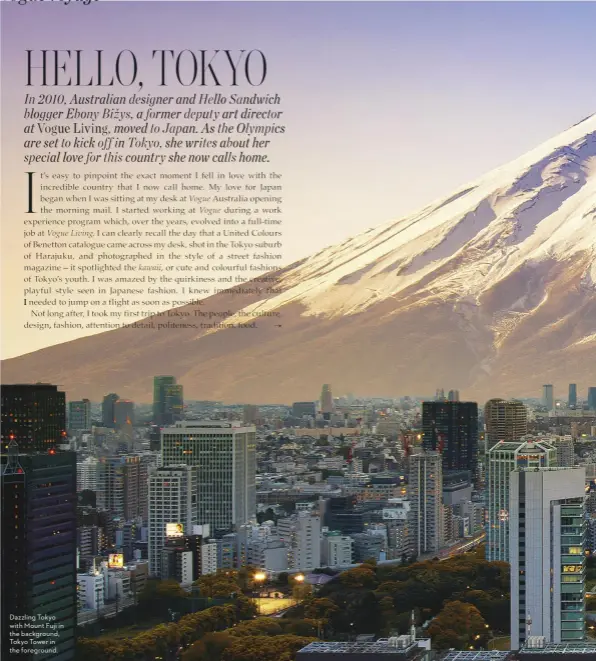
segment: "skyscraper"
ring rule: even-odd
[[[577,405],[577,385],[575,384],[569,384],[568,404],[569,408],[575,408]]]
[[[527,622],[531,618],[531,635],[544,636],[547,642],[562,643],[583,640],[585,635],[585,586],[584,581],[585,559],[585,533],[584,504],[585,468],[567,468],[517,469],[510,474],[510,484],[511,634],[511,646],[514,651],[522,646],[527,636]]]
[[[488,561],[509,561],[509,525],[510,511],[509,476],[513,470],[524,468],[538,468],[556,466],[556,449],[547,442],[502,442],[498,443],[488,451],[487,487],[488,513],[486,557]]]
[[[152,576],[161,576],[162,570],[162,552],[165,547],[166,539],[171,536],[181,536],[192,533],[193,526],[197,523],[197,470],[187,465],[172,465],[167,467],[153,470],[149,475],[149,505],[148,509],[149,527],[149,568]]]
[[[542,402],[543,406],[549,411],[553,410],[555,402],[554,401],[554,388],[552,384],[543,385]]]
[[[115,409],[114,411],[115,402],[119,400],[119,395],[115,393],[111,393],[103,397],[102,410],[102,423],[104,427],[111,428],[115,428]]]
[[[163,425],[171,425],[178,421],[182,418],[184,409],[183,386],[179,384],[166,384],[164,388],[165,398],[163,420]]]
[[[63,442],[66,435],[66,416],[65,393],[58,391],[57,386],[48,384],[37,384],[31,385],[20,384],[16,385],[2,385],[0,389],[1,405],[1,426],[2,452],[7,452],[10,441],[15,440],[21,453],[44,452],[55,450]]]
[[[596,387],[589,387],[588,390],[587,397],[587,401],[588,409],[592,410],[596,410]]]
[[[330,385],[324,384],[322,388],[321,397],[321,412],[325,415],[330,415],[333,411],[334,408],[333,403],[333,399],[331,390]]]
[[[2,593],[2,659],[14,658],[10,651],[9,625],[15,625],[8,619],[12,616],[48,616],[50,622],[56,625],[57,638],[51,639],[50,653],[29,654],[34,658],[61,661],[72,661],[75,657],[75,636],[77,621],[76,539],[76,453],[51,450],[32,454],[19,454],[17,443],[11,440],[7,453],[0,456],[2,475],[2,550],[1,557]],[[23,649],[32,650],[33,646],[29,645]]]
[[[98,508],[109,511],[116,517],[129,520],[139,517],[147,518],[147,480],[149,469],[154,464],[154,458],[149,454],[129,454],[116,456],[100,457],[97,461],[95,472],[97,500]]]
[[[442,458],[438,452],[423,452],[409,457],[409,471],[408,494],[411,504],[410,512],[412,525],[414,551],[417,555],[436,552],[442,546],[441,533],[442,484]]]
[[[134,412],[134,401],[123,399],[119,399],[114,402],[113,410],[114,412],[114,424],[117,429],[129,423],[133,425],[135,421]]]
[[[240,423],[213,421],[182,421],[171,427],[167,427],[162,430],[161,442],[162,466],[184,464],[197,467],[199,491],[197,523],[210,525],[212,531],[218,533],[231,531],[253,519],[256,513],[256,431],[254,426],[244,426]]]
[[[255,424],[258,418],[259,414],[259,410],[257,406],[253,405],[245,405],[243,409],[243,420],[244,424]]]
[[[448,396],[448,400],[451,401],[456,402],[460,400],[459,390],[449,390]]]
[[[437,451],[441,454],[443,463],[443,472],[466,470],[475,475],[478,458],[478,408],[476,402],[442,401],[431,401],[422,403],[423,449]]]
[[[68,407],[68,430],[91,430],[91,403],[87,398],[79,401],[70,401]]]
[[[484,417],[486,429],[485,446],[485,453],[499,441],[512,442],[518,441],[528,432],[528,416],[526,407],[522,402],[514,400],[508,401],[496,398],[490,400],[485,404],[484,413]]]
[[[549,440],[556,449],[557,453],[556,466],[561,467],[570,467],[574,466],[575,460],[574,447],[574,443],[571,435],[568,436],[556,437]]]
[[[166,424],[166,408],[167,386],[171,386],[176,385],[176,378],[172,376],[154,376],[153,401],[153,423],[160,426]]]

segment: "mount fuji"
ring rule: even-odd
[[[173,374],[184,386],[186,398],[258,403],[316,399],[322,383],[331,383],[335,393],[352,392],[363,395],[429,394],[442,385],[459,389],[467,398],[479,400],[493,396],[537,396],[543,383],[596,385],[596,118],[595,114],[518,159],[483,176],[414,214],[380,226],[277,271],[273,294],[254,281],[243,288],[253,293],[221,293],[178,311],[230,311],[226,324],[257,322],[257,329],[238,328],[135,330],[123,328],[41,350],[2,362],[2,382],[44,381],[61,384],[70,397],[100,398],[107,392],[119,392],[138,401],[150,401],[153,374]]]

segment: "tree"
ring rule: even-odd
[[[292,590],[292,594],[293,598],[297,601],[301,601],[309,596],[312,592],[312,586],[307,583],[301,583],[293,586]]]
[[[289,579],[289,574],[286,572],[280,572],[277,576],[277,578],[276,583],[281,587],[285,587],[288,585]]]
[[[361,566],[343,572],[340,576],[340,581],[344,586],[352,588],[374,588],[376,584],[376,576],[375,571],[371,567]]]
[[[220,661],[224,651],[234,642],[233,638],[227,630],[222,632],[217,632],[209,633],[204,636],[198,641],[192,644],[182,655],[182,661]]]
[[[294,661],[296,653],[303,647],[317,639],[290,635],[281,635],[272,637],[262,636],[253,636],[236,638],[230,646],[226,648],[222,656],[222,661]]]
[[[428,627],[428,633],[431,637],[435,646],[439,649],[448,649],[452,647],[459,649],[466,649],[471,646],[477,648],[481,646],[486,647],[488,632],[486,622],[476,607],[470,604],[459,601],[447,602]]]
[[[304,614],[306,618],[317,620],[324,620],[328,621],[333,614],[334,613],[339,611],[338,607],[330,598],[315,598],[307,600],[304,606]]]

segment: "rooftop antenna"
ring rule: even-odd
[[[19,452],[18,443],[12,438],[8,445],[7,451],[8,456],[6,465],[4,466],[3,473],[5,475],[24,474],[24,471],[19,462]]]

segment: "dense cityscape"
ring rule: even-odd
[[[221,402],[184,400],[184,387],[172,376],[154,376],[152,403],[133,402],[123,393],[107,393],[101,402],[68,400],[57,384],[2,385],[2,656],[7,659],[28,654],[38,659],[229,661],[364,661],[368,659],[474,661],[515,659],[596,658],[596,566],[591,557],[596,548],[596,388],[546,384],[534,400],[492,399],[484,403],[461,401],[458,390],[439,388],[433,396],[378,398],[335,394],[327,383],[314,400],[277,405],[229,405]],[[35,634],[40,615],[52,623],[52,635]]]

